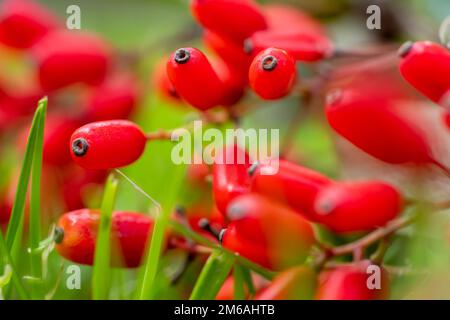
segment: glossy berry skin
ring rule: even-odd
[[[117,75],[110,78],[98,87],[94,89],[87,102],[87,108],[84,116],[89,122],[129,118],[137,106],[138,100],[138,90],[136,82],[131,76],[125,75]]]
[[[245,151],[238,146],[233,144],[225,147],[217,151],[215,160],[212,168],[213,180],[213,194],[216,206],[221,213],[225,215],[228,206],[231,201],[238,196],[249,192],[250,186],[250,177],[247,170],[250,168],[250,157]]]
[[[177,93],[187,102],[194,107],[200,110],[207,110],[220,104],[223,96],[223,83],[204,54],[197,49],[193,48],[181,48],[174,52],[167,63],[167,73]]]
[[[245,90],[248,80],[247,74],[227,63],[221,60],[217,59],[211,61],[213,67],[216,73],[222,82],[222,90],[223,92],[220,104],[224,106],[232,106],[239,102],[244,95]]]
[[[400,116],[391,100],[377,94],[376,89],[358,91],[354,90],[337,91],[329,96],[327,100],[326,115],[329,124],[336,132],[367,153],[378,159],[388,163],[395,164],[415,163],[416,164],[435,163],[424,135],[406,119]]]
[[[289,207],[309,220],[315,221],[316,217],[314,203],[316,196],[320,190],[332,183],[331,179],[319,173],[309,169],[285,160],[279,160],[277,173],[270,175],[260,173],[264,167],[258,168],[253,175],[251,189],[254,192],[270,198],[280,203],[288,205]],[[270,170],[270,166],[266,169]]]
[[[92,34],[83,32],[65,31],[57,31],[47,34],[32,50],[32,54],[36,61],[38,66],[38,75],[40,84],[44,90],[49,91],[60,89],[67,86],[80,83],[91,85],[99,85],[104,79],[107,73],[111,59],[108,45],[103,40]]]
[[[414,43],[410,42],[405,43],[399,50],[400,60],[399,68],[403,77],[414,87],[423,94],[433,101],[438,103],[444,95],[446,91],[450,89],[450,50],[436,43],[428,41],[419,41]]]
[[[324,59],[332,55],[333,51],[333,47],[330,41],[325,36],[314,34],[309,34],[302,31],[274,31],[268,30],[255,33],[255,34],[246,40],[244,46],[247,53],[250,54],[255,55],[264,50],[273,47],[285,50],[287,52],[297,61],[308,62],[316,62]]]
[[[241,42],[252,34],[257,31],[267,29],[266,20],[260,8],[255,1],[251,0],[191,0],[191,11],[198,22],[204,27],[221,35],[226,36],[232,39],[236,42]]]
[[[66,165],[72,162],[70,151],[67,147],[70,141],[72,134],[81,124],[79,120],[69,118],[62,116],[49,116],[46,121],[44,134],[43,155],[43,162],[50,165],[61,166]]]
[[[388,275],[382,267],[380,271],[381,280],[379,289],[369,289],[367,285],[368,280],[371,282],[369,278],[374,272],[367,272],[368,268],[372,263],[366,260],[361,262],[346,266],[339,267],[322,273],[319,278],[319,286],[316,295],[316,300],[378,300],[387,298],[389,291],[389,282]]]
[[[398,216],[402,208],[402,198],[398,191],[388,184],[376,181],[363,181],[359,182],[341,182],[333,183],[322,189],[317,195],[315,202],[315,211],[318,216],[318,220],[334,232],[343,233],[363,231],[370,231],[376,228],[384,226],[391,220]]]
[[[304,262],[314,241],[314,236],[312,228],[309,222],[291,210],[259,195],[253,194],[247,194],[237,198],[231,202],[227,210],[227,217],[231,222],[223,233],[222,242],[223,246],[261,265],[274,270],[281,270]]]
[[[141,156],[145,148],[146,142],[146,136],[138,126],[132,122],[125,120],[112,120],[110,121],[103,121],[90,123],[79,128],[73,133],[70,141],[70,145],[72,158],[77,164],[86,169],[92,169],[96,170],[118,168],[131,164]]]
[[[0,8],[0,43],[9,47],[21,50],[28,49],[38,42],[42,37],[59,26],[57,19],[52,13],[46,10],[46,8],[31,0],[4,0]]]
[[[140,213],[132,212],[119,211],[112,214],[111,237],[112,250],[111,263],[115,266],[124,266],[130,268],[134,268],[140,265],[147,241],[153,227],[153,220],[149,217]],[[97,233],[100,221],[100,210],[82,209],[69,212],[61,216],[57,226],[63,230],[63,238],[61,242],[56,245],[56,249],[59,254],[70,261],[80,264],[93,265]],[[117,248],[113,248],[116,244]]]
[[[297,266],[282,272],[275,277],[270,284],[256,295],[255,300],[309,300],[313,298],[316,286],[316,274],[311,268],[304,266]]]
[[[253,90],[263,99],[272,100],[279,99],[289,94],[296,80],[296,65],[294,59],[284,50],[273,48],[268,48],[256,56],[251,65],[249,71],[249,83]]]

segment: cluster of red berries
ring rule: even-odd
[[[364,259],[329,270],[305,265],[318,241],[313,228],[315,224],[341,235],[369,232],[384,226],[401,214],[404,204],[403,196],[396,187],[379,180],[336,180],[287,160],[277,160],[275,175],[266,175],[275,164],[265,165],[252,161],[246,151],[233,144],[216,151],[216,156],[234,155],[233,159],[245,159],[238,163],[215,163],[211,169],[213,204],[208,207],[205,198],[183,211],[178,219],[187,219],[191,227],[231,251],[263,267],[280,273],[270,282],[255,280],[258,291],[255,299],[377,299],[386,297],[389,288],[386,272],[382,269],[381,291],[367,287],[369,261]],[[136,124],[127,120],[136,105],[138,91],[132,77],[114,70],[112,50],[101,38],[84,32],[62,30],[60,22],[44,9],[27,0],[5,0],[0,18],[0,43],[27,53],[35,61],[36,91],[16,98],[0,87],[1,119],[10,127],[20,115],[30,114],[38,96],[49,95],[51,105],[57,105],[73,92],[87,95],[84,99],[69,102],[87,106],[73,117],[51,109],[45,132],[44,161],[58,173],[55,190],[62,190],[68,210],[73,210],[60,217],[57,232],[57,250],[64,257],[77,263],[92,265],[100,216],[99,211],[87,209],[79,195],[82,188],[91,183],[101,183],[107,170],[129,165],[141,157],[149,138]],[[185,102],[203,113],[221,106],[233,116],[249,86],[260,98],[267,100],[280,99],[294,92],[299,81],[297,63],[312,63],[335,57],[336,50],[320,23],[303,12],[287,6],[259,5],[251,0],[191,0],[193,17],[204,27],[203,43],[217,55],[209,58],[199,49],[186,47],[175,50],[155,75],[158,88],[169,97]],[[339,68],[321,81],[329,93],[325,102],[325,118],[336,133],[378,160],[392,164],[434,165],[449,174],[449,169],[433,152],[431,143],[411,119],[405,116],[405,108],[398,108],[398,101],[412,101],[410,89],[401,84],[401,80],[381,71],[355,66],[343,71]],[[400,50],[400,73],[411,85],[433,101],[447,108],[444,112],[449,126],[450,76],[450,52],[434,42],[406,43]],[[132,212],[115,212],[112,217],[111,241],[118,244],[119,252],[113,252],[113,265],[139,267],[153,224],[152,217]],[[189,183],[207,189],[205,179],[210,176],[210,167],[202,164],[190,166],[188,177]],[[166,247],[184,245],[179,236],[168,230]],[[217,298],[229,298],[233,289],[228,279]],[[351,73],[351,79],[340,81],[343,73]],[[370,74],[372,81],[362,80]]]
[[[50,107],[45,129],[44,146],[44,195],[50,197],[45,201],[48,211],[54,212],[62,206],[72,210],[82,208],[86,205],[86,193],[100,187],[106,177],[106,172],[100,168],[87,169],[74,165],[68,147],[71,135],[78,127],[89,122],[116,119],[127,119],[136,109],[139,97],[139,86],[133,74],[116,66],[117,57],[106,40],[95,34],[84,31],[66,29],[63,21],[45,8],[32,0],[4,0],[0,7],[0,38],[1,50],[23,61],[27,68],[27,81],[20,82],[4,78],[0,82],[0,136],[19,136],[20,140],[18,144],[21,148],[25,145],[28,131],[27,120],[33,114],[39,99],[48,95]],[[1,193],[0,223],[4,224],[8,222],[14,195],[16,181],[12,181]]]
[[[184,212],[192,228],[207,235],[202,228],[210,231],[224,247],[266,268],[282,272],[271,282],[257,281],[257,299],[378,299],[387,297],[389,284],[386,272],[382,269],[382,290],[371,290],[367,285],[369,260],[365,260],[319,273],[303,265],[317,242],[312,224],[319,224],[336,233],[345,234],[371,231],[384,226],[400,214],[404,206],[401,193],[389,184],[378,180],[355,181],[335,181],[319,173],[286,160],[278,160],[276,175],[263,175],[272,168],[253,163],[246,151],[235,145],[230,145],[216,151],[216,156],[233,155],[235,160],[241,156],[245,161],[238,163],[214,164],[212,168],[212,188],[214,203],[209,211],[195,206]],[[263,100],[279,99],[291,93],[298,78],[296,62],[310,63],[333,57],[335,50],[320,24],[303,12],[284,6],[260,6],[250,0],[193,0],[190,5],[195,18],[205,28],[204,44],[217,55],[209,58],[198,49],[190,47],[180,48],[171,54],[165,68],[159,68],[156,76],[158,88],[170,98],[182,100],[204,113],[213,107],[224,106],[231,112],[243,98],[248,84]],[[448,169],[433,154],[430,144],[420,130],[397,108],[396,101],[416,99],[400,80],[385,72],[356,66],[347,68],[353,78],[342,83],[334,80],[334,73],[326,85],[330,92],[326,100],[325,113],[329,124],[337,133],[365,152],[382,161],[393,164],[436,165],[448,173]],[[135,125],[126,121],[109,121],[89,124],[75,131],[71,139],[72,158],[85,169],[109,169],[127,165],[137,160],[145,149],[146,135]],[[406,43],[400,50],[400,70],[405,79],[430,99],[443,105],[448,104],[450,56],[448,49],[429,42]],[[92,264],[94,242],[99,213],[85,210],[66,213],[59,222],[65,236],[57,250],[64,256],[79,263]],[[143,250],[143,243],[137,244],[136,239],[146,239],[152,222],[132,213],[116,213],[113,217],[113,237],[118,237],[126,266],[138,266]],[[210,173],[207,165],[192,165],[189,171],[190,184],[204,180]],[[217,297],[221,299],[231,299],[233,290],[231,277],[225,283]],[[82,242],[75,240],[78,234],[90,234]],[[373,76],[371,84],[361,79],[369,74]],[[204,218],[210,219],[210,224],[204,224]],[[123,215],[128,223],[121,223]],[[73,222],[70,226],[65,222],[69,219]]]

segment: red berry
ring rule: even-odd
[[[450,88],[450,51],[446,48],[436,43],[425,41],[420,41],[415,43],[409,42],[405,43],[399,50],[399,54],[401,58],[399,67],[402,75],[410,84],[423,94],[437,103]]]
[[[394,164],[417,163],[415,164],[435,163],[428,145],[422,132],[402,116],[395,107],[394,101],[382,96],[375,89],[358,91],[354,90],[336,91],[327,98],[326,115],[329,123],[334,130],[353,144],[373,156],[383,161]]]
[[[388,222],[398,216],[402,208],[402,198],[398,191],[388,184],[382,182],[372,181],[365,182],[343,182],[333,183],[323,188],[317,195],[315,202],[315,210],[318,216],[318,221],[324,224],[334,232],[346,232],[369,231],[383,226]]]
[[[273,48],[268,48],[256,56],[251,65],[249,71],[249,79],[250,85],[255,92],[264,99],[272,100],[281,98],[289,94],[295,82],[296,76],[296,64],[292,57],[284,50]]]
[[[127,119],[132,113],[137,106],[138,94],[138,90],[136,82],[131,76],[122,74],[107,79],[103,84],[96,88],[94,90],[88,100],[85,116],[90,122],[99,121],[119,119]]]
[[[169,100],[172,102],[180,103],[180,97],[171,81],[168,76],[167,69],[167,61],[165,60],[160,63],[156,65],[152,75],[152,82],[153,88],[155,88],[158,95]]]
[[[197,49],[193,48],[181,48],[174,52],[167,63],[167,72],[169,77],[177,92],[183,99],[194,107],[200,110],[206,110],[218,105],[221,103],[223,96],[223,83],[204,54]]]
[[[227,248],[238,253],[247,258],[268,268],[275,270],[281,270],[304,262],[314,241],[314,235],[311,225],[303,218],[299,215],[285,207],[256,194],[248,194],[239,197],[232,201],[227,210],[227,218],[231,221],[222,238],[222,245]]]
[[[112,214],[111,237],[111,263],[115,266],[125,266],[130,268],[137,267],[140,265],[149,235],[153,227],[153,220],[149,217],[140,213],[120,211]],[[92,265],[94,259],[95,247],[100,219],[100,210],[82,209],[64,214],[59,220],[58,226],[62,232],[62,240],[56,245],[56,249],[60,255],[71,261],[81,264]],[[119,250],[114,250],[114,244],[117,244]]]
[[[269,31],[285,32],[300,31],[307,34],[324,36],[326,33],[320,22],[297,8],[286,5],[274,4],[268,4],[263,7],[264,13],[266,17]]]
[[[236,69],[241,70],[247,73],[249,67],[252,61],[252,57],[244,52],[243,42],[236,42],[231,39],[225,37],[209,30],[205,30],[203,36],[203,40],[206,46],[213,50],[220,58],[228,64],[234,66]]]
[[[369,288],[368,283],[372,274],[375,276],[373,272],[368,272],[367,268],[371,265],[371,261],[364,261],[353,265],[338,267],[330,271],[327,271],[321,274],[319,278],[319,287],[316,295],[316,299],[321,300],[375,300],[387,298],[389,288],[388,274],[380,266],[380,288]]]
[[[269,285],[257,294],[255,300],[304,300],[313,298],[316,286],[316,274],[311,268],[303,266],[297,266],[282,272],[275,277]]]
[[[216,300],[233,300],[234,298],[234,278],[233,276],[229,276],[224,283],[221,288],[216,297]],[[267,287],[268,282],[267,280],[256,274],[252,273],[251,276],[254,288],[257,291],[262,290],[266,285]],[[248,291],[248,288],[246,286],[244,287],[245,293],[244,291],[246,299],[250,299],[250,295]]]
[[[59,23],[54,15],[39,4],[30,0],[4,0],[0,10],[0,43],[13,48],[20,49],[28,49],[38,42],[44,35],[58,27]]]
[[[216,59],[218,60],[212,60],[212,65],[214,69],[218,76],[222,80],[223,93],[221,101],[221,105],[228,106],[232,106],[239,102],[244,95],[244,93],[248,80],[247,74],[244,75],[240,70],[228,64],[223,61]]]
[[[314,203],[317,193],[326,186],[332,183],[330,179],[314,171],[281,159],[278,163],[278,173],[271,175],[261,174],[262,169],[270,170],[270,166],[260,168],[254,173],[251,188],[253,192],[263,195],[285,204],[311,221],[315,220],[315,214]]]
[[[72,135],[70,143],[72,159],[79,165],[86,169],[94,169],[96,170],[118,168],[131,164],[141,156],[145,148],[146,142],[146,136],[138,126],[130,121],[122,120],[112,120],[90,123],[83,126],[75,131]]]
[[[46,121],[45,126],[43,152],[43,158],[44,162],[51,165],[60,166],[65,165],[71,162],[71,157],[69,149],[67,147],[70,141],[72,133],[80,126],[80,122],[77,120],[61,116],[49,116]]]
[[[269,30],[256,33],[245,41],[245,51],[254,55],[265,49],[273,47],[285,50],[297,61],[312,62],[318,61],[327,58],[332,54],[333,48],[331,42],[326,37],[314,34],[309,34],[302,31],[274,31]]]
[[[257,3],[252,0],[191,0],[191,9],[194,16],[202,26],[217,33],[228,37],[237,42],[241,42],[252,34],[257,31],[266,29],[266,20]]]
[[[56,90],[73,84],[80,83],[91,85],[98,85],[103,81],[107,73],[111,58],[107,44],[101,39],[92,34],[72,31],[58,31],[47,34],[33,49],[33,55],[37,62],[39,68],[38,73],[41,86],[47,91]]]
[[[250,167],[250,157],[245,151],[236,145],[229,145],[220,150],[217,151],[213,167],[213,193],[216,206],[225,215],[227,207],[232,200],[238,196],[249,192],[250,184],[250,177],[248,171]]]

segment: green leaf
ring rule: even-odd
[[[245,300],[245,299],[244,276],[242,268],[240,265],[236,264],[233,271],[234,284],[234,288],[233,295],[234,300]]]
[[[111,278],[111,270],[110,265],[111,261],[110,252],[111,254],[110,239],[112,213],[114,209],[116,195],[117,191],[118,181],[112,173],[107,180],[103,197],[101,209],[101,218],[96,243],[96,247],[94,256],[94,260],[92,280],[93,299],[97,300],[106,299],[108,298],[109,290],[109,285]]]
[[[41,182],[42,168],[43,146],[45,122],[45,118],[48,100],[46,96],[38,102],[38,109],[41,113],[37,125],[37,130],[33,156],[31,174],[32,178],[30,194],[30,204],[29,227],[29,240],[31,252],[30,254],[31,258],[31,276],[35,278],[41,278],[41,255],[34,253],[34,250],[38,248],[40,244],[41,234],[41,221],[40,217],[41,205]],[[39,290],[37,285],[32,285],[32,295],[34,299],[36,297],[34,291]]]
[[[210,256],[207,261],[201,272],[190,297],[190,300],[211,300],[215,298],[220,289],[227,277],[235,262],[235,256],[220,250],[215,250]]]

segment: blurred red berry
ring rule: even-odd
[[[266,29],[267,25],[264,15],[257,3],[252,0],[191,0],[191,10],[194,16],[202,26],[219,34],[230,38],[239,43],[257,31]]]
[[[102,39],[95,35],[86,32],[66,31],[56,31],[48,34],[35,46],[33,47],[32,54],[36,61],[38,66],[38,75],[40,83],[44,90],[48,91],[60,89],[67,86],[79,83],[83,83],[89,85],[99,85],[104,79],[108,71],[111,60],[110,50],[107,44]]]
[[[401,59],[399,67],[402,75],[410,84],[423,94],[433,101],[438,103],[446,92],[450,89],[450,50],[436,43],[428,41],[419,41],[414,43],[410,42],[405,43],[399,50],[400,59]]]
[[[111,263],[115,266],[123,266],[131,268],[137,267],[140,265],[147,241],[153,227],[153,220],[149,217],[140,213],[120,211],[113,213],[112,217],[111,234],[111,243],[113,244],[111,250]],[[76,263],[89,265],[93,265],[95,246],[100,219],[100,210],[82,209],[66,213],[59,219],[58,226],[62,236],[62,240],[57,241],[56,249],[60,255],[69,260]],[[115,250],[114,245],[115,243],[119,250]]]
[[[59,23],[56,17],[44,7],[32,0],[4,0],[0,8],[0,43],[16,49],[28,49],[38,42],[41,38],[49,32],[59,27]]]

